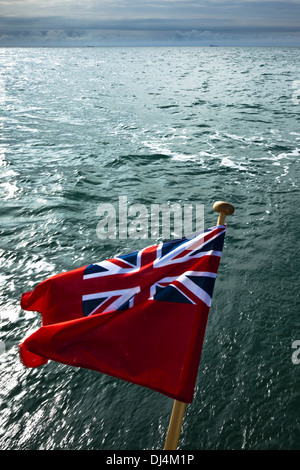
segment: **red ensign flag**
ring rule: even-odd
[[[175,399],[188,403],[192,402],[210,304],[226,231],[225,226],[217,226],[193,237],[176,240],[145,248],[139,251],[54,276],[40,283],[33,291],[23,294],[21,302],[22,309],[41,312],[43,325],[20,345],[20,355],[23,363],[29,367],[37,367],[52,360],[69,365],[95,370],[157,391]]]

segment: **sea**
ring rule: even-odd
[[[187,405],[178,445],[178,450],[300,450],[300,393],[299,252],[300,60],[300,49],[291,47],[87,47],[83,48],[0,48],[0,280],[0,397],[0,450],[163,450],[173,404],[172,399],[160,393],[93,371],[52,362],[34,369],[26,368],[19,359],[18,345],[42,324],[40,313],[22,311],[20,304],[21,295],[48,277],[160,242],[162,238],[99,237],[99,207],[108,204],[116,208],[122,195],[130,206],[141,204],[150,210],[152,204],[200,205],[204,210],[205,229],[216,226],[218,214],[212,209],[215,201],[226,201],[234,205],[235,213],[226,217],[227,230],[205,335],[193,402]]]

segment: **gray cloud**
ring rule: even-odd
[[[30,45],[35,43],[39,45],[102,45],[111,44],[155,43],[202,44],[216,41],[224,44],[241,43],[266,44],[300,45],[300,0],[277,1],[273,0],[204,0],[200,2],[189,0],[161,0],[145,2],[129,0],[63,0],[0,0],[0,7],[2,14],[0,18],[0,45]]]

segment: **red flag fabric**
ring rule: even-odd
[[[185,238],[147,247],[139,251],[53,276],[40,283],[35,289],[22,295],[21,306],[24,310],[36,311],[42,313],[42,326],[19,346],[21,361],[28,367],[38,367],[52,360],[69,365],[94,370],[156,391],[183,402],[192,402],[213,289],[222,251],[226,226],[216,226],[191,238]]]

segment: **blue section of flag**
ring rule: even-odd
[[[100,298],[85,300],[83,300],[82,304],[83,316],[88,316],[106,300],[107,300],[107,297],[102,297],[104,298]]]
[[[96,264],[92,264],[88,266],[87,266],[84,271],[84,275],[93,274],[108,271],[108,270],[100,265]]]
[[[138,251],[136,251],[136,252],[120,256],[117,257],[121,259],[123,260],[134,266],[137,266]]]
[[[174,240],[166,242],[162,245],[161,253],[161,257],[162,257],[169,253],[176,248],[182,244],[186,242],[186,240],[188,239],[184,238],[179,240]]]
[[[223,233],[219,235],[219,236],[212,240],[207,243],[201,248],[192,253],[193,256],[201,252],[214,251],[222,252],[224,242],[225,234],[226,233]]]
[[[203,276],[199,276],[187,275],[186,277],[192,281],[199,287],[205,291],[211,298],[212,296],[215,283],[215,278]]]
[[[193,303],[188,298],[172,285],[170,285],[164,288],[159,288],[156,294],[153,296],[154,300],[169,302],[187,303],[189,304]]]

